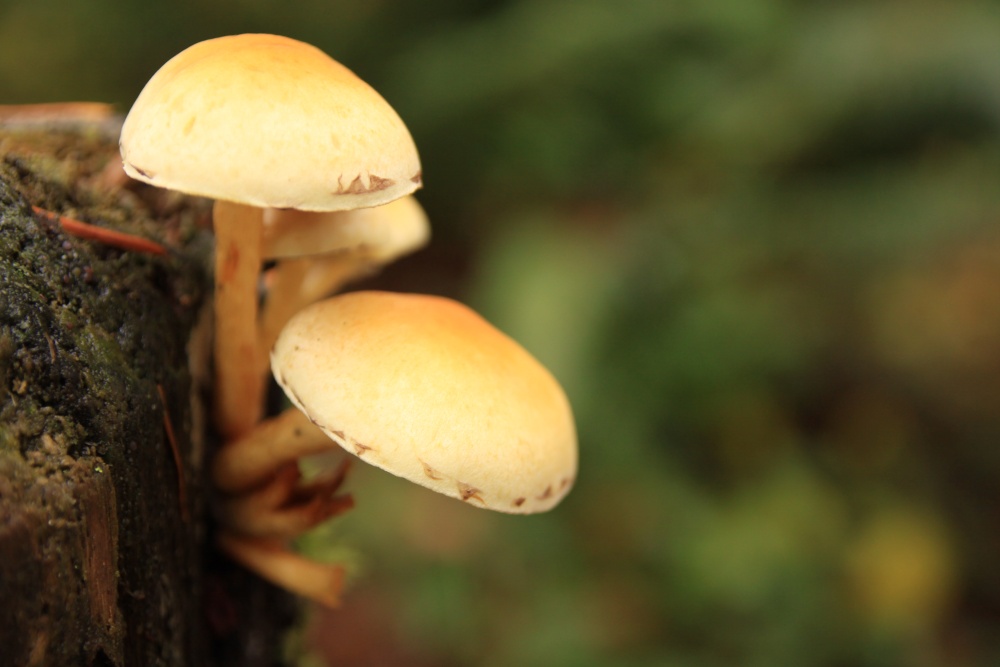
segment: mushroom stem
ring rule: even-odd
[[[342,565],[321,563],[307,559],[291,551],[279,541],[266,539],[241,537],[229,532],[221,532],[217,538],[219,548],[236,561],[265,579],[291,592],[313,600],[328,607],[337,607],[343,586],[345,573]]]
[[[235,497],[220,506],[220,519],[227,527],[244,535],[266,538],[293,538],[303,534],[330,519],[346,512],[355,507],[351,494],[331,495],[318,491],[306,501],[290,505],[269,508],[261,505],[253,495]]]
[[[329,519],[353,509],[353,498],[348,494],[335,495],[344,481],[351,460],[344,458],[337,468],[303,485],[299,484],[301,476],[296,464],[287,465],[262,487],[227,499],[219,505],[220,520],[230,529],[249,536],[277,538],[290,538],[297,537]]]
[[[213,462],[213,478],[218,489],[227,493],[237,493],[249,490],[267,480],[285,465],[300,458],[337,448],[336,444],[297,408],[289,408],[278,416],[261,423],[243,437],[222,448]]]
[[[260,248],[263,209],[217,199],[214,205],[213,218],[216,241],[215,264],[215,418],[217,428],[227,441],[246,433],[259,421],[263,402],[264,379],[259,372],[256,324],[258,305],[258,280],[261,261]]]
[[[242,493],[238,497],[244,499],[247,507],[262,510],[273,510],[289,502],[302,477],[299,467],[297,463],[289,463],[278,470],[271,479],[261,486]]]
[[[281,330],[290,318],[304,306],[299,295],[303,280],[311,264],[311,260],[307,258],[281,260],[274,268],[268,270],[268,280],[264,303],[261,309],[258,347],[262,351],[268,351],[276,340]],[[258,358],[260,373],[267,377],[270,372],[270,361],[265,353]]]

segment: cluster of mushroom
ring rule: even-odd
[[[347,69],[316,48],[285,37],[253,34],[218,38],[196,44],[171,59],[149,80],[126,119],[120,140],[125,172],[149,184],[215,199],[215,424],[224,441],[213,464],[213,481],[226,498],[221,504],[221,546],[231,556],[280,586],[327,604],[335,604],[343,575],[341,567],[310,562],[288,549],[286,541],[352,506],[350,496],[338,495],[346,463],[314,480],[302,481],[298,459],[340,446],[358,458],[467,503],[514,514],[549,510],[569,491],[576,473],[577,445],[571,409],[558,382],[520,346],[463,305],[440,297],[360,291],[320,300],[349,281],[423,245],[429,236],[427,217],[411,195],[421,184],[420,163],[414,143],[402,120],[381,96]],[[261,422],[269,370],[295,407]],[[263,277],[260,269],[266,260],[275,264]]]

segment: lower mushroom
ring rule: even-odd
[[[252,552],[257,564],[272,554],[278,563],[265,565],[281,571],[289,556],[276,541],[257,542],[248,535],[292,536],[313,526],[315,516],[343,511],[350,503],[334,494],[344,476],[343,464],[318,482],[301,484],[296,467],[299,458],[340,447],[372,464],[434,490],[476,506],[511,513],[533,513],[551,509],[568,493],[576,474],[577,446],[572,414],[562,389],[552,376],[520,346],[463,305],[438,297],[355,291],[311,306],[292,318],[277,341],[272,356],[273,373],[295,407],[264,423],[223,449],[213,463],[213,478],[220,490],[233,495],[223,516],[239,545],[268,546]]]

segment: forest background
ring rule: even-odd
[[[487,514],[358,465],[350,484],[359,507],[302,544],[314,555],[351,562],[355,579],[343,609],[312,620],[309,661],[337,664],[757,667],[986,666],[1000,664],[1000,170],[1000,5],[984,0],[893,2],[612,0],[244,1],[5,0],[0,6],[0,103],[88,100],[112,102],[124,113],[150,75],[172,55],[200,39],[244,32],[272,32],[311,42],[351,68],[383,94],[408,124],[422,155],[426,187],[419,194],[434,227],[432,245],[360,286],[451,295],[475,307],[532,351],[564,384],[574,405],[581,441],[581,471],[574,491],[554,513],[530,518]]]

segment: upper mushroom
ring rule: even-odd
[[[417,190],[421,183],[421,167],[414,142],[401,118],[376,91],[350,71],[317,48],[286,37],[263,34],[245,34],[208,40],[191,46],[168,61],[146,84],[125,120],[121,136],[121,151],[126,171],[132,177],[160,187],[254,206],[318,211],[341,210],[381,205]]]
[[[120,144],[125,171],[134,178],[158,186],[216,199],[213,215],[216,238],[216,426],[230,440],[249,430],[259,420],[263,384],[257,359],[264,354],[257,346],[257,311],[263,208],[292,208],[310,211],[329,211],[378,206],[414,192],[421,184],[420,163],[413,140],[399,116],[378,93],[347,69],[316,48],[283,36],[247,34],[207,40],[188,48],[167,62],[146,84],[124,122]]]

